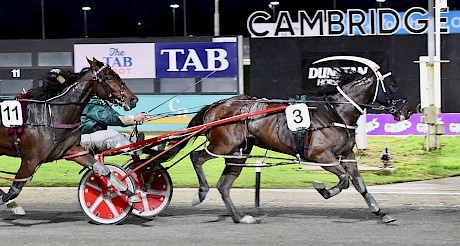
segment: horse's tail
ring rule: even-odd
[[[166,161],[177,155],[177,153],[185,147],[186,147],[189,142],[193,142],[198,136],[195,136],[181,143],[173,148],[169,150],[163,155],[159,158],[161,163],[162,162]],[[212,107],[213,105],[214,104],[210,105],[207,105],[200,109],[200,111],[192,118],[187,127],[188,128],[196,126],[203,125],[204,121],[204,116],[208,109]],[[177,138],[176,140],[180,141],[181,140],[187,136],[187,135]]]

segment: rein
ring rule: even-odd
[[[203,79],[205,79],[209,77],[213,74],[217,72],[217,70],[214,70],[204,77],[203,77],[199,80],[190,86],[188,87],[184,90],[178,93],[167,100],[156,106],[148,111],[146,112],[149,113],[154,110],[165,104],[173,99],[178,96],[182,94],[191,88],[195,86],[203,81]]]

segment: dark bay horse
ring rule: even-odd
[[[398,92],[398,85],[391,75],[382,76],[378,71],[370,70],[366,75],[341,73],[337,81],[334,92],[323,97],[310,97],[307,101],[311,123],[300,143],[299,149],[298,140],[288,127],[285,111],[254,116],[241,120],[215,126],[204,131],[209,145],[205,149],[191,152],[190,156],[199,181],[199,190],[192,201],[194,205],[201,203],[205,198],[209,190],[209,186],[202,167],[204,162],[217,157],[224,157],[226,165],[218,182],[217,187],[227,208],[228,212],[235,223],[257,223],[252,216],[239,214],[230,197],[230,190],[234,181],[240,174],[246,160],[242,156],[234,153],[250,154],[253,145],[298,157],[299,162],[322,164],[324,169],[337,175],[339,181],[337,185],[329,189],[319,182],[313,182],[314,186],[323,197],[327,199],[338,194],[344,189],[348,188],[350,179],[356,189],[362,196],[373,213],[386,223],[394,221],[392,217],[383,212],[373,197],[368,191],[358,169],[354,151],[355,139],[355,130],[358,118],[362,113],[364,107],[373,107],[376,102],[392,113],[396,120],[408,119],[411,115],[410,106],[406,99]],[[237,115],[250,112],[254,112],[289,104],[278,100],[265,100],[244,96],[237,96],[232,98],[219,101],[204,107],[192,119],[188,127],[196,126]],[[170,156],[187,145],[186,141],[170,152]]]
[[[0,205],[17,197],[26,183],[34,174],[37,168],[43,163],[53,161],[64,157],[86,167],[92,168],[97,172],[109,178],[114,185],[119,191],[124,192],[130,197],[134,197],[117,178],[110,174],[109,170],[103,164],[96,161],[93,156],[80,145],[80,117],[86,104],[94,94],[101,98],[121,106],[126,110],[130,110],[136,106],[138,99],[129,89],[121,78],[107,65],[93,58],[93,60],[87,59],[90,66],[83,69],[80,73],[63,76],[50,73],[49,77],[44,80],[43,86],[29,90],[28,96],[21,100],[23,107],[27,104],[24,114],[24,125],[20,132],[15,132],[1,124],[0,129],[0,155],[5,155],[21,158],[21,165],[8,192],[0,191]]]

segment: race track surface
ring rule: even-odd
[[[2,206],[0,225],[0,237],[3,244],[8,245],[182,245],[459,245],[460,235],[460,176],[446,179],[368,187],[383,210],[398,220],[392,224],[383,224],[370,211],[360,194],[356,192],[352,186],[335,197],[325,200],[314,189],[261,189],[260,208],[255,208],[254,189],[233,189],[231,194],[235,204],[240,211],[256,216],[260,223],[250,225],[233,223],[227,214],[217,189],[212,189],[203,203],[195,207],[191,207],[191,199],[196,189],[174,189],[172,202],[162,214],[150,220],[139,218],[132,215],[120,225],[93,225],[82,211],[78,202],[76,187],[64,188],[25,188],[16,201],[23,206],[27,214],[23,216],[12,215],[5,205]]]

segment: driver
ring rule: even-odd
[[[120,114],[112,108],[109,103],[101,99],[93,98],[87,105],[84,110],[81,117],[81,121],[83,125],[81,139],[81,145],[87,149],[90,149],[96,152],[99,152],[119,147],[144,140],[144,133],[140,132],[137,137],[121,133],[116,130],[107,128],[110,126],[120,126],[124,127],[138,124],[142,124],[150,119],[150,116],[146,113],[137,113],[139,114],[125,116]]]

